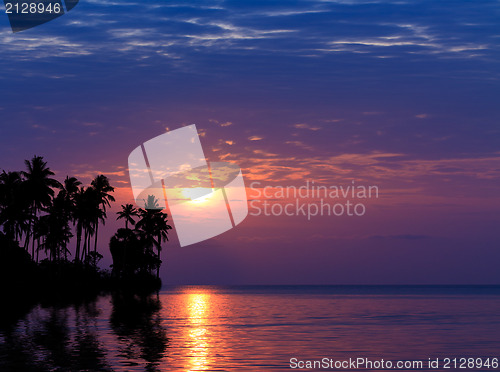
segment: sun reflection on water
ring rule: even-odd
[[[208,314],[210,294],[206,293],[192,293],[187,296],[188,317],[190,328],[188,334],[190,346],[189,361],[190,362],[189,371],[201,371],[209,369],[210,355],[210,350],[208,340],[207,320]]]

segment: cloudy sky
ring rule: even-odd
[[[102,250],[117,227],[113,214],[120,204],[133,201],[126,167],[129,153],[140,144],[167,131],[195,122],[208,160],[236,162],[242,168],[247,186],[258,180],[260,186],[301,186],[309,179],[323,185],[378,185],[380,197],[366,202],[366,215],[358,217],[249,216],[240,226],[223,235],[196,245],[180,248],[174,231],[165,249],[164,283],[231,284],[500,284],[500,237],[497,230],[500,222],[500,22],[499,1],[390,1],[318,0],[296,1],[154,1],[82,0],[71,12],[49,23],[13,34],[6,15],[0,18],[1,169],[17,170],[33,155],[43,155],[60,179],[73,174],[87,184],[96,173],[106,173],[117,188],[117,201],[101,238]],[[274,203],[290,202],[277,198]]]

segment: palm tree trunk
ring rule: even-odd
[[[35,254],[34,250],[35,244],[35,238],[33,233],[32,244],[32,259],[35,260]]]
[[[24,244],[24,248],[27,252],[28,251],[29,243],[30,239],[31,225],[31,218],[28,227],[26,231],[26,235]]]
[[[33,217],[35,209],[35,203],[33,203],[32,207],[31,205],[31,210],[32,214],[29,223],[24,247],[27,252],[28,252],[30,239],[33,234],[32,229],[33,223],[32,225],[33,219]],[[33,255],[32,258],[33,259],[34,259]]]
[[[81,260],[83,262],[86,255],[87,244],[87,240],[88,230],[86,229],[84,229],[84,244],[83,244]]]
[[[35,228],[35,223],[34,223],[33,223],[32,240],[32,259],[35,260],[35,254],[34,250],[35,242],[35,236],[34,232]],[[35,206],[34,208],[34,215],[33,222],[36,222],[35,221],[37,217],[37,210]]]
[[[95,235],[94,248],[94,252],[97,252],[97,248],[98,234],[98,230],[99,222],[97,221],[95,225]]]
[[[92,234],[90,229],[89,228],[87,235],[87,251],[86,256],[89,256],[91,251],[91,240]]]
[[[157,272],[156,275],[158,279],[159,277],[159,273],[161,264],[160,261],[160,250],[158,250],[158,260],[159,260],[157,268]]]
[[[30,239],[30,233],[31,227],[28,227],[24,244],[24,249],[28,252],[29,245]]]
[[[36,259],[37,264],[39,260],[39,256],[40,242],[40,237],[38,237],[37,242],[37,246]]]
[[[159,277],[159,272],[161,264],[160,261],[161,243],[161,235],[159,235],[158,238],[158,244],[157,248],[158,252],[157,256],[158,256],[157,276],[158,279]]]
[[[75,254],[75,258],[76,262],[79,262],[80,258],[80,247],[81,243],[82,227],[77,225],[77,240]]]

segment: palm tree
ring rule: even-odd
[[[65,196],[64,192],[60,192],[56,198],[54,198],[53,203],[47,210],[48,214],[41,217],[40,220],[43,220],[42,226],[45,226],[45,235],[43,243],[39,245],[39,249],[44,249],[45,251],[53,261],[60,261],[63,254],[65,259],[66,259],[69,252],[67,248],[70,239],[73,235],[70,228],[68,214],[66,209]]]
[[[159,210],[163,209],[159,206],[158,201],[158,199],[153,195],[148,195],[147,200],[143,199],[145,206],[144,208],[147,210]]]
[[[7,172],[3,171],[0,175],[0,223],[3,227],[3,230],[9,239],[14,240],[20,240],[24,232],[27,232],[30,220],[31,220],[29,201],[24,196],[24,191],[25,187],[21,173],[17,172]]]
[[[91,187],[93,187],[95,191],[96,201],[98,208],[102,207],[102,213],[95,220],[95,227],[94,225],[95,233],[94,252],[97,252],[98,229],[99,223],[100,219],[104,225],[105,222],[106,214],[106,206],[110,206],[110,202],[114,202],[115,200],[113,196],[109,194],[114,191],[114,187],[110,186],[109,180],[106,176],[102,175],[97,175],[91,183]]]
[[[48,207],[51,203],[54,192],[53,188],[61,188],[61,184],[56,179],[50,178],[55,174],[46,165],[46,163],[41,156],[34,156],[30,161],[26,160],[24,161],[28,171],[23,171],[22,174],[25,178],[25,182],[27,195],[26,196],[30,202],[32,219],[35,220],[43,207]],[[33,233],[33,224],[31,220],[25,242],[25,249],[28,249],[29,241]],[[34,258],[34,240],[33,238],[32,251],[32,258]]]
[[[84,259],[90,251],[90,238],[94,235],[96,225],[99,221],[104,219],[105,214],[100,208],[97,202],[96,190],[92,187],[83,188],[82,186],[74,196],[74,216],[76,227],[77,242],[76,242],[75,261],[79,261]],[[82,244],[82,237],[83,239],[83,247]]]
[[[156,244],[155,238],[154,240],[155,234],[154,218],[153,216],[156,210],[148,209],[147,210],[140,208],[139,213],[140,218],[136,225],[136,232],[141,237],[141,241],[144,245],[145,251],[146,256],[154,254],[153,249]]]
[[[168,214],[157,211],[154,215],[154,223],[155,229],[154,231],[157,237],[157,255],[159,263],[160,263],[157,268],[157,279],[159,276],[159,272],[161,261],[161,252],[162,248],[161,245],[162,241],[168,241],[168,230],[173,229],[168,223]]]
[[[155,209],[139,209],[139,214],[141,218],[137,223],[136,229],[143,238],[146,248],[151,250],[155,246],[157,250],[157,261],[158,263],[156,267],[157,277],[159,277],[159,270],[161,263],[160,253],[161,251],[161,245],[162,241],[168,241],[168,230],[173,229],[168,223],[167,214]]]
[[[33,229],[34,231],[33,235],[33,239],[37,239],[38,245],[35,262],[39,262],[39,254],[41,247],[45,245],[46,240],[49,233],[49,215],[43,215],[39,219],[35,221]]]
[[[139,214],[136,208],[131,204],[127,204],[125,205],[121,205],[122,210],[116,213],[118,214],[117,220],[121,219],[125,219],[125,229],[129,230],[128,229],[128,223],[132,224],[130,225],[135,225],[135,220],[131,217],[135,217],[139,216]]]
[[[99,221],[104,221],[105,213],[99,206],[97,192],[94,187],[88,187],[86,188],[81,188],[79,192],[75,195],[75,214],[77,233],[77,245],[75,257],[75,260],[82,260],[90,254],[91,238],[95,233],[95,229],[98,225]],[[83,245],[80,257],[80,248],[82,241],[83,236]]]
[[[80,187],[74,196],[74,206],[73,217],[75,222],[77,238],[76,242],[75,257],[74,259],[77,263],[80,259],[80,251],[82,234],[84,227],[86,223],[86,204],[85,191],[84,187]]]
[[[67,215],[68,220],[72,222],[74,228],[77,221],[77,207],[76,205],[81,183],[77,178],[67,176],[63,183],[62,188],[58,196],[58,198],[60,194],[64,201],[64,208]]]
[[[78,193],[81,182],[77,178],[73,177],[66,176],[66,178],[63,182],[61,192],[64,199],[66,209],[67,209],[70,215],[71,220],[73,220],[73,216],[75,200],[75,195]]]

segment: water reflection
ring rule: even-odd
[[[105,351],[101,342],[99,342],[96,320],[99,314],[96,301],[70,307],[62,307],[54,306],[47,309],[37,305],[27,317],[17,323],[17,328],[4,330],[3,335],[4,342],[0,345],[0,370],[45,371],[60,370],[64,371],[75,370],[87,370],[112,371],[105,359]]]
[[[135,295],[131,293],[120,293],[112,295],[112,310],[110,318],[111,327],[117,337],[116,343],[117,343],[118,356],[124,366],[132,367],[140,365],[142,359],[146,362],[144,367],[146,371],[160,371],[160,362],[164,357],[168,344],[168,340],[165,329],[161,326],[161,317],[160,312],[161,306],[161,302],[158,295],[150,296],[145,296]]]
[[[186,296],[187,301],[188,317],[190,325],[188,329],[189,351],[190,362],[189,371],[200,371],[207,370],[209,366],[210,355],[208,332],[206,327],[207,323],[207,315],[210,302],[210,293],[191,293]]]
[[[164,359],[168,344],[166,332],[161,323],[161,303],[158,295],[148,296],[140,296],[129,293],[120,293],[79,304],[68,305],[36,306],[22,319],[18,319],[9,325],[0,327],[0,371],[116,371],[121,370],[160,371],[161,360]]]
[[[441,356],[494,357],[500,348],[500,293],[480,294],[473,292],[447,294],[427,293],[338,294],[335,289],[265,288],[184,287],[167,289],[159,295],[143,296],[125,293],[104,296],[82,304],[67,306],[36,306],[22,318],[16,318],[10,326],[0,324],[0,371],[193,371],[224,370],[275,371],[287,369],[291,356],[307,360],[324,356],[342,359],[358,357],[413,360]]]

